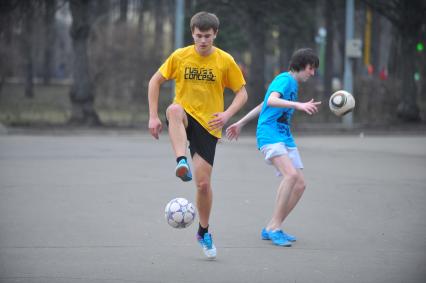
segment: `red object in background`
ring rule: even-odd
[[[388,73],[387,68],[382,68],[379,74],[379,78],[382,80],[387,80],[388,78]]]
[[[370,76],[373,75],[374,71],[374,66],[370,64],[369,64],[367,68],[368,73]]]

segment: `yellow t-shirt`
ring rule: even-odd
[[[245,85],[245,81],[241,71],[231,55],[220,49],[215,46],[213,53],[208,56],[202,56],[197,53],[194,45],[181,48],[172,53],[159,69],[159,71],[166,80],[174,79],[176,83],[174,103],[181,104],[185,111],[189,114],[214,136],[221,138],[221,130],[209,131],[208,126],[208,122],[214,118],[212,114],[224,111],[224,99],[223,95],[225,87],[231,89],[235,93]]]

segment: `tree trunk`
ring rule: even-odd
[[[320,64],[324,64],[324,90],[323,95],[321,100],[328,101],[328,99],[332,93],[332,85],[333,69],[334,63],[333,58],[334,28],[334,20],[333,13],[335,10],[333,1],[326,1],[325,14],[325,21],[327,33],[326,36],[325,62],[320,62]]]
[[[155,20],[154,44],[154,48],[153,53],[155,54],[154,65],[154,69],[158,68],[162,62],[163,61],[164,43],[164,37],[163,28],[165,19],[164,12],[163,1],[161,0],[156,0],[156,4],[154,8]]]
[[[290,40],[291,36],[289,36],[290,34],[288,27],[285,22],[283,22],[279,24],[279,45],[280,53],[279,60],[280,68],[280,72],[284,72],[284,71],[288,70],[290,58],[292,54],[292,53],[295,49],[295,44],[293,40]]]
[[[22,35],[22,49],[24,60],[25,85],[25,96],[29,98],[34,98],[33,79],[34,76],[33,71],[33,66],[32,45],[33,47],[32,38],[32,34],[33,28],[32,30],[34,15],[34,11],[31,3],[27,3],[23,8],[25,9],[24,14],[25,14],[24,23],[24,31]]]
[[[70,0],[70,7],[73,20],[71,28],[71,35],[74,51],[74,64],[73,75],[74,81],[70,93],[70,97],[72,104],[72,113],[69,123],[72,124],[79,125],[96,126],[101,124],[100,120],[94,108],[94,93],[89,71],[89,60],[87,50],[88,39],[90,34],[89,5],[89,0]]]
[[[249,93],[250,93],[247,105],[250,109],[259,104],[262,100],[264,96],[265,92],[265,75],[264,77],[265,69],[265,25],[262,18],[255,17],[251,17],[250,19],[249,38],[251,38],[250,45],[251,62],[250,66],[249,75]]]
[[[381,69],[380,62],[380,49],[382,36],[381,35],[381,29],[382,31],[381,23],[380,19],[381,19],[380,15],[375,11],[373,11],[372,16],[372,38],[374,38],[373,45],[372,43],[371,50],[371,62],[373,66],[375,75],[379,75]]]
[[[50,83],[52,67],[52,59],[54,44],[55,37],[54,33],[55,29],[54,30],[55,18],[55,0],[46,0],[45,3],[45,41],[43,71],[43,81],[45,85]]]
[[[402,54],[405,55],[400,57],[401,74],[402,86],[402,91],[401,100],[398,106],[397,113],[398,117],[402,120],[408,122],[413,122],[420,121],[420,115],[419,108],[417,104],[417,91],[415,82],[414,78],[415,68],[415,42],[412,36],[407,35],[403,30],[400,34],[402,35],[402,40],[400,40]]]
[[[128,0],[120,0],[120,15],[119,22],[124,24],[127,23],[128,6],[129,6]]]

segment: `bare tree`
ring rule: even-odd
[[[94,126],[102,124],[94,107],[94,91],[89,69],[88,44],[88,40],[91,28],[89,0],[70,0],[70,7],[72,18],[73,19],[70,33],[74,50],[74,60],[73,73],[74,81],[70,93],[70,97],[72,104],[72,112],[70,120],[70,124]]]
[[[1,57],[2,64],[0,64],[0,83],[4,83],[4,77],[13,73],[14,66],[22,70],[24,81],[24,92],[26,97],[33,98],[34,94],[33,80],[34,76],[34,54],[37,50],[37,46],[34,40],[34,35],[37,31],[37,18],[39,14],[42,0],[26,1],[10,0],[0,2],[0,37],[1,41],[0,48]],[[18,51],[20,60],[16,60],[12,54],[12,50],[16,48],[13,43],[15,35],[18,40]]]
[[[164,22],[165,17],[164,12],[165,8],[163,2],[163,0],[156,0],[156,4],[154,8],[155,21],[154,42],[154,52],[156,61],[155,64],[155,68],[160,65],[163,60],[164,44]]]
[[[126,24],[127,22],[127,17],[129,4],[128,0],[120,0],[120,13],[119,22],[122,23]]]
[[[327,32],[326,36],[325,57],[325,62],[321,62],[321,64],[324,64],[324,89],[323,100],[326,101],[331,94],[332,90],[332,82],[334,61],[333,50],[333,45],[335,37],[334,34],[334,19],[333,14],[335,10],[335,4],[333,0],[329,1],[325,1],[324,14],[326,30]]]
[[[249,75],[250,79],[248,83],[250,91],[253,94],[249,96],[248,106],[251,108],[260,103],[265,91],[265,71],[266,31],[267,23],[266,21],[267,17],[265,9],[259,9],[259,5],[253,2],[249,2],[250,4],[245,6],[246,8],[244,12],[245,21],[247,24],[245,27],[250,39],[249,46],[251,57],[251,62]]]
[[[17,9],[19,3],[16,1],[4,1],[0,3],[0,94],[2,89],[4,82],[9,70],[11,64],[10,60],[10,56],[7,56],[8,50],[9,50],[12,38],[13,22],[13,14]]]
[[[23,16],[23,31],[21,35],[21,50],[23,55],[24,61],[25,85],[25,96],[29,98],[34,97],[33,78],[34,78],[33,61],[33,39],[32,41],[34,18],[34,11],[33,2],[25,2],[21,4]]]
[[[52,68],[52,59],[54,44],[55,36],[54,31],[55,11],[56,9],[55,4],[55,0],[44,0],[45,8],[44,20],[45,30],[45,40],[43,70],[43,81],[46,85],[50,83]]]

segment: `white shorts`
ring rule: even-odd
[[[261,147],[260,150],[263,153],[265,158],[265,162],[270,165],[273,165],[271,161],[271,159],[277,156],[285,155],[289,155],[288,156],[292,162],[294,167],[297,169],[303,169],[303,164],[298,150],[297,147],[291,148],[287,147],[284,143],[280,142],[278,143],[272,144],[268,144]],[[281,172],[274,166],[276,170],[276,175],[278,176],[282,176]]]

